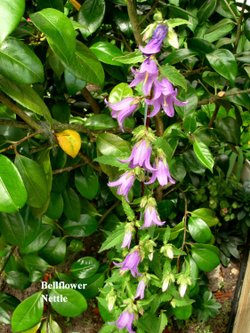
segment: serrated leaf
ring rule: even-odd
[[[175,85],[182,87],[185,90],[187,90],[187,83],[185,78],[175,67],[165,64],[167,65],[163,65],[160,69],[161,75],[165,77],[172,83]]]
[[[73,158],[75,158],[78,154],[80,150],[81,146],[81,138],[78,132],[71,130],[68,129],[61,132],[55,133],[57,140],[59,145],[65,153]]]
[[[193,146],[195,154],[198,159],[202,165],[206,167],[212,172],[212,171],[214,164],[214,160],[212,155],[209,149],[206,144],[200,141],[196,140],[195,139]]]
[[[121,56],[117,56],[112,59],[123,64],[137,64],[143,62],[144,59],[142,54],[141,52],[137,50],[138,51],[131,52],[127,54]]]
[[[115,245],[121,244],[124,236],[124,226],[123,224],[118,227],[111,233],[110,234],[103,243],[99,251],[100,252],[106,251],[107,250],[111,248],[117,246]]]

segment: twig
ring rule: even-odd
[[[198,74],[208,69],[210,67],[206,66],[202,66],[204,67],[196,68],[198,69],[188,70],[183,73],[184,77],[188,77],[189,76]]]
[[[2,153],[8,150],[13,149],[15,150],[18,145],[24,142],[37,135],[43,133],[41,132],[43,131],[39,130],[26,136],[5,148],[4,147],[1,151],[0,149],[0,153]]]
[[[200,100],[198,103],[199,107],[201,105],[205,105],[211,103],[213,103],[218,100],[228,97],[242,94],[246,93],[250,93],[250,89],[246,89],[244,90],[240,90],[234,91],[236,90],[230,90],[227,92],[221,91],[216,95],[214,95],[207,99]]]
[[[101,172],[101,170],[100,166],[92,162],[92,161],[89,157],[85,155],[81,152],[80,151],[79,155],[81,159],[84,163],[89,165],[95,170],[99,172]]]
[[[71,0],[69,1],[77,11],[79,11],[81,7],[81,5],[82,4],[78,3],[79,2],[75,0]]]
[[[30,127],[25,123],[13,120],[11,120],[1,119],[0,122],[0,126],[7,126],[12,127],[25,129],[29,129]]]
[[[155,1],[151,7],[151,8],[147,14],[145,16],[140,22],[139,25],[140,23],[140,25],[144,22],[151,16],[158,5],[160,0],[155,0]]]
[[[99,221],[99,224],[101,224],[107,217],[120,203],[120,201],[116,201],[102,216]]]
[[[246,9],[246,4],[247,0],[244,0],[241,11],[241,14],[237,23],[237,29],[235,41],[234,48],[234,52],[236,52],[240,38],[241,34],[241,26],[244,15],[245,7]]]
[[[208,125],[209,129],[210,128],[212,127],[215,120],[219,111],[219,105],[216,105],[215,110],[213,113],[213,114]]]
[[[69,172],[75,169],[79,168],[85,164],[83,163],[82,163],[72,166],[67,167],[59,169],[53,170],[53,174],[59,174],[65,172]]]
[[[183,251],[186,244],[187,232],[187,217],[188,213],[187,206],[187,199],[185,193],[182,192],[184,200],[185,207],[184,208],[184,213],[183,220],[184,224],[183,239],[181,249]],[[177,260],[177,271],[180,272],[180,260],[181,256],[179,256]]]
[[[135,40],[138,46],[142,44],[142,37],[140,33],[140,30],[138,18],[136,8],[136,4],[135,0],[127,0],[127,6],[128,14],[131,24]]]
[[[82,94],[85,99],[89,104],[94,114],[99,114],[101,111],[100,107],[96,100],[93,97],[87,88],[86,87],[82,89]]]
[[[42,126],[28,116],[24,111],[11,101],[8,97],[1,93],[0,94],[0,102],[7,106],[10,109],[22,119],[23,119],[25,123],[26,123],[32,128],[36,130],[42,130]]]

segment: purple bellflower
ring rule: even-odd
[[[157,79],[158,75],[158,68],[156,62],[152,59],[148,58],[144,60],[144,61],[141,65],[140,69],[138,71],[132,68],[131,70],[135,76],[134,80],[130,83],[130,87],[132,87],[136,86],[140,83],[142,82],[143,84],[143,92],[145,96],[150,96],[151,91],[153,84]]]
[[[128,97],[117,103],[111,103],[107,101],[105,101],[105,102],[111,110],[111,115],[112,117],[117,119],[119,125],[122,131],[124,131],[123,124],[124,120],[128,117],[132,115],[136,110],[140,101],[137,100],[133,97]]]
[[[139,47],[142,53],[143,53],[148,56],[154,54],[158,53],[161,49],[162,44],[167,35],[168,29],[165,25],[160,24],[160,25],[157,26],[154,32],[152,37],[145,47]]]
[[[133,228],[126,228],[125,226],[125,232],[123,240],[121,247],[122,248],[126,248],[124,247],[130,248],[130,246],[132,239],[133,234],[131,229]]]
[[[160,226],[164,225],[165,223],[165,221],[161,221],[157,211],[154,205],[148,204],[145,209],[144,216],[144,223],[141,228],[142,229],[150,227],[155,225]]]
[[[108,182],[108,186],[111,187],[118,187],[117,192],[118,195],[121,195],[125,197],[128,202],[128,194],[130,190],[134,183],[135,179],[135,175],[133,171],[127,171],[118,179],[116,181]]]
[[[135,299],[139,298],[140,299],[144,299],[144,294],[146,285],[144,279],[142,279],[139,283],[137,287],[136,296],[135,294]]]
[[[133,277],[136,277],[141,275],[138,270],[138,266],[141,260],[138,249],[137,251],[130,252],[126,257],[121,263],[113,263],[117,266],[120,267],[121,271],[125,271],[130,270],[131,273]]]
[[[129,333],[134,333],[136,332],[132,329],[132,325],[134,320],[134,314],[129,312],[130,311],[125,311],[123,312],[122,312],[116,322],[116,325],[118,329],[122,329],[125,328],[127,329]]]
[[[167,116],[172,117],[174,116],[174,105],[181,106],[183,106],[187,104],[187,102],[183,102],[179,100],[176,98],[177,94],[177,89],[174,89],[173,85],[165,78],[164,78],[159,82],[155,82],[154,87],[154,95],[152,99],[146,99],[146,103],[149,105],[153,105],[154,109],[153,110],[150,114],[149,117],[153,117],[159,112],[161,108],[163,109]]]
[[[136,166],[142,167],[148,171],[155,171],[156,169],[152,167],[150,163],[150,159],[152,151],[152,147],[151,146],[147,141],[143,139],[136,143],[132,150],[131,156],[127,159],[123,160],[119,160],[124,163],[129,163],[129,167],[132,168],[138,167]]]
[[[169,183],[175,184],[175,180],[171,177],[170,173],[169,168],[165,159],[158,159],[156,162],[156,171],[153,171],[152,174],[151,179],[147,182],[144,184],[148,185],[154,183],[156,180],[157,179],[160,185],[163,186],[168,184]]]

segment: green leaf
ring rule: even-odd
[[[70,20],[61,12],[55,9],[51,8],[47,8],[35,13],[30,15],[31,20],[38,29],[45,34],[48,42],[50,46],[53,51],[60,59],[65,65],[70,64],[73,60],[76,47],[76,37],[74,29],[72,24]]]
[[[101,164],[107,165],[115,167],[119,167],[117,168],[121,169],[127,170],[127,165],[125,163],[121,163],[117,157],[118,156],[112,156],[104,155],[96,158],[93,160]]]
[[[51,316],[50,315],[49,321],[44,321],[44,322],[41,328],[41,333],[62,333],[62,331],[60,327],[57,322],[53,320]]]
[[[5,240],[9,243],[13,245],[17,245],[20,246],[23,244],[25,236],[25,226],[22,217],[19,212],[14,214],[8,213],[9,214],[4,213],[0,213],[0,225],[1,233]]]
[[[18,270],[14,270],[6,272],[6,283],[11,287],[17,289],[23,290],[29,287],[31,282],[29,277],[26,273],[17,271]]]
[[[219,312],[220,307],[221,309],[221,304],[217,302],[215,298],[214,297],[212,292],[207,290],[203,295],[202,299],[200,303],[201,303],[198,310],[198,320],[201,321],[206,321],[210,318],[208,317],[215,317]]]
[[[88,257],[83,257],[74,262],[71,267],[70,270],[73,276],[80,279],[84,279],[92,276],[96,273],[99,267],[99,262],[93,257],[92,257],[86,256]]]
[[[0,155],[0,212],[4,212],[9,213],[15,212],[22,207],[25,203],[27,199],[27,192],[20,174],[18,170],[14,164],[4,155]]]
[[[121,83],[117,85],[111,90],[109,97],[109,101],[110,103],[114,103],[118,102],[127,97],[129,97],[133,96],[133,92],[132,87],[131,89],[127,83]]]
[[[104,41],[100,41],[98,42],[97,42],[90,47],[90,50],[95,54],[99,61],[103,62],[103,63],[115,66],[122,66],[122,63],[115,60],[113,59],[116,57],[120,57],[122,56],[122,52],[118,47],[113,44],[109,42]]]
[[[79,23],[88,28],[80,30],[83,36],[87,37],[97,30],[98,28],[101,24],[104,17],[105,11],[105,1],[103,0],[86,0],[80,9],[78,19]]]
[[[62,0],[37,0],[37,4],[38,10],[41,10],[45,8],[53,8],[59,10],[63,12],[64,10],[64,1]]]
[[[25,83],[29,84],[37,82],[43,82],[44,76],[43,66],[40,60],[31,49],[22,42],[16,39],[12,38],[7,38],[0,46],[0,73],[2,74],[11,80],[21,83]]]
[[[229,142],[238,145],[240,144],[241,128],[241,126],[238,120],[237,120],[232,117],[227,116],[216,120],[216,128],[218,132],[218,134],[222,136],[226,142]]]
[[[217,2],[217,0],[206,0],[199,9],[197,15],[198,20],[199,18],[199,22],[203,23],[205,21],[212,15],[216,8]]]
[[[48,122],[51,122],[52,120],[50,113],[46,105],[39,95],[38,95],[34,89],[33,89],[28,85],[27,84],[15,83],[1,76],[0,77],[0,90],[1,90],[15,101],[24,107],[33,112],[44,117]]]
[[[229,50],[225,49],[218,49],[213,52],[209,54],[206,55],[207,59],[209,62],[211,66],[215,71],[228,80],[233,84],[235,80],[237,73],[238,69],[237,67],[237,63],[234,56]]]
[[[50,195],[50,202],[47,210],[45,214],[52,219],[56,220],[59,219],[63,212],[64,203],[63,202],[63,198],[61,194],[55,192],[51,192]]]
[[[187,320],[192,314],[192,305],[190,304],[191,305],[177,307],[173,308],[173,312],[176,318],[180,320]]]
[[[104,83],[104,71],[102,65],[91,50],[81,42],[77,41],[76,48],[75,57],[73,61],[69,64],[67,64],[67,69],[79,79],[87,82],[95,84],[102,87]]]
[[[136,50],[136,51],[128,53],[124,55],[114,57],[113,61],[114,59],[117,62],[124,64],[137,64],[143,62],[144,59],[142,53],[138,50]]]
[[[80,218],[76,223],[76,221],[66,220],[63,226],[63,227],[65,234],[74,237],[85,237],[89,236],[94,233],[97,229],[98,225],[97,220],[93,217],[87,214],[82,214],[81,213]]]
[[[192,257],[201,271],[208,272],[212,271],[215,268],[220,264],[220,260],[218,254],[218,249],[214,246],[211,245],[209,246],[205,244],[204,245],[200,244],[193,244],[191,253]]]
[[[229,19],[225,18],[226,19],[223,19],[217,23],[211,26],[206,32],[204,36],[204,40],[208,41],[208,42],[212,43],[216,41],[220,41],[222,37],[226,36],[233,30],[235,26],[235,22]]]
[[[212,172],[212,171],[214,164],[214,160],[212,155],[207,146],[207,145],[200,141],[196,140],[195,140],[193,145],[194,151],[194,152],[200,163],[206,167]]]
[[[48,269],[49,265],[49,264],[40,257],[36,255],[32,254],[29,254],[23,257],[24,266],[29,273],[32,274],[33,271],[39,271],[43,273]]]
[[[214,211],[208,208],[200,208],[191,212],[192,216],[198,217],[199,218],[206,222],[206,224],[210,227],[217,225],[219,223],[219,219],[216,216]]]
[[[212,235],[211,231],[207,223],[200,218],[195,216],[191,216],[188,220],[188,229],[191,236],[195,241],[201,243],[205,243],[207,242],[211,239]]]
[[[195,37],[187,40],[188,46],[188,48],[196,52],[201,55],[205,55],[210,53],[214,51],[215,49],[214,45],[207,41],[201,38]]]
[[[48,263],[52,265],[56,265],[60,263],[64,260],[66,253],[66,243],[64,239],[59,237],[55,237],[50,239],[46,245],[39,253],[43,259],[47,261]]]
[[[187,90],[187,85],[185,77],[174,67],[166,64],[167,65],[163,65],[160,69],[161,75],[165,77],[172,83],[175,85],[182,87],[185,90]]]
[[[71,289],[54,289],[50,291],[49,296],[52,298],[51,305],[54,310],[61,315],[67,317],[74,317],[78,316],[87,309],[87,303],[83,295],[79,292],[75,290]],[[59,298],[67,300],[65,301],[59,301],[58,303],[57,299],[61,299]]]
[[[66,68],[64,73],[65,83],[68,91],[70,95],[74,95],[78,92],[82,90],[86,85],[86,81],[82,80],[78,78],[73,74]]]
[[[198,53],[192,50],[186,49],[179,49],[173,51],[165,58],[163,63],[166,64],[173,65],[177,63],[181,62],[186,59],[190,59],[192,57],[196,56],[197,54]]]
[[[95,274],[95,275],[85,279],[77,280],[77,283],[87,284],[87,287],[84,289],[80,290],[81,294],[87,298],[92,298],[99,294],[100,290],[101,287],[102,289],[105,280],[105,276],[104,273],[97,273],[99,274]]]
[[[248,18],[245,20],[244,27],[244,32],[246,37],[250,42],[250,18]]]
[[[53,230],[51,226],[47,225],[41,225],[40,229],[38,233],[34,239],[27,244],[26,244],[22,247],[21,248],[21,253],[26,254],[33,253],[38,251],[45,246],[48,241],[51,237],[52,233]]]
[[[80,201],[79,197],[75,191],[71,188],[67,189],[65,189],[62,194],[63,195],[64,207],[64,213],[69,220],[78,221],[80,217],[80,209],[81,209],[80,205]]]
[[[25,185],[28,194],[28,198],[27,203],[32,207],[38,208],[42,208],[46,203],[48,199],[48,188],[45,174],[43,169],[37,162],[22,155],[18,154],[15,159],[15,164],[21,175]]]
[[[97,148],[101,154],[105,155],[122,156],[128,156],[130,153],[130,148],[129,143],[121,138],[117,135],[110,133],[102,133],[97,136]]]
[[[24,300],[23,302],[19,304],[13,313],[11,321],[11,325],[13,333],[14,333],[26,330],[33,327],[34,326],[39,322],[41,321],[43,312],[43,305],[42,292],[41,291],[35,293],[31,296]]]
[[[117,127],[117,123],[116,122],[110,115],[106,114],[94,114],[86,120],[83,126],[91,130],[104,130],[111,129]]]
[[[0,5],[0,43],[11,33],[12,33],[19,23],[24,13],[25,7],[25,0],[16,0],[12,2],[8,0],[1,0]]]
[[[98,177],[94,171],[90,167],[86,167],[81,169],[81,172],[77,172],[75,175],[75,185],[80,194],[85,198],[91,200],[95,198],[99,190],[99,181]]]
[[[125,225],[121,224],[112,232],[109,235],[103,243],[99,251],[100,252],[106,251],[107,250],[111,248],[117,246],[115,245],[121,244],[124,236],[124,226]]]

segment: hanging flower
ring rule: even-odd
[[[132,325],[134,320],[134,314],[129,312],[130,311],[125,311],[121,313],[117,321],[116,320],[116,325],[118,329],[122,329],[125,328],[127,329],[129,333],[134,333],[136,332],[132,329]]]
[[[144,95],[146,96],[150,96],[152,87],[154,82],[157,80],[158,76],[158,68],[156,62],[152,59],[148,58],[144,60],[144,61],[141,65],[140,69],[139,70],[131,69],[133,73],[135,76],[134,80],[130,83],[130,87],[132,87],[136,86],[140,83],[142,82],[143,83],[143,87],[142,87]]]
[[[148,204],[145,209],[144,216],[144,223],[141,228],[141,229],[150,227],[155,225],[160,226],[164,225],[165,223],[165,221],[162,222],[154,205],[150,204]]]
[[[174,109],[174,105],[180,106],[184,106],[188,103],[187,102],[183,102],[177,99],[176,97],[178,92],[176,88],[175,90],[173,86],[165,77],[161,81],[157,82],[154,83],[154,94],[152,99],[146,99],[146,104],[151,105],[154,107],[152,111],[149,116],[150,117],[154,117],[161,109],[162,108],[168,117],[173,117],[174,115],[175,110]]]
[[[160,52],[162,44],[167,35],[168,30],[167,26],[161,24],[156,27],[156,28],[151,39],[147,44],[145,47],[139,47],[141,51],[142,52],[146,55],[151,55]]]
[[[131,270],[130,271],[133,277],[140,276],[140,274],[138,270],[138,266],[141,260],[138,249],[134,251],[129,253],[124,260],[120,263],[113,263],[117,266],[122,268],[119,268],[123,271]]]
[[[157,179],[160,185],[163,186],[168,184],[169,183],[175,184],[175,180],[171,177],[170,173],[169,168],[165,159],[161,159],[161,158],[156,160],[156,170],[152,172],[152,174],[151,179],[147,182],[144,184],[151,184],[155,182],[156,180]]]
[[[135,145],[132,150],[131,156],[127,159],[125,160],[121,160],[121,162],[125,163],[129,163],[129,168],[134,168],[138,166],[143,168],[147,170],[148,171],[155,171],[155,169],[151,166],[150,161],[150,160],[152,149],[151,145],[145,140],[144,139],[135,144]]]
[[[140,298],[138,299],[143,299],[144,297],[145,290],[146,286],[144,279],[142,279],[139,283],[137,287],[136,296],[135,294],[135,299]]]
[[[118,187],[117,192],[117,194],[124,196],[128,202],[128,194],[130,190],[134,183],[135,179],[135,175],[133,171],[127,171],[118,179],[116,181],[108,182],[108,186],[111,187]]]
[[[133,114],[136,110],[139,104],[139,100],[133,97],[128,97],[117,103],[111,103],[105,100],[105,102],[111,110],[111,116],[116,119],[117,119],[119,125],[122,131],[124,131],[123,124],[125,119]]]
[[[125,232],[121,248],[126,248],[124,247],[130,248],[130,246],[132,239],[134,229],[132,225],[130,224],[132,223],[127,223],[125,227]]]

